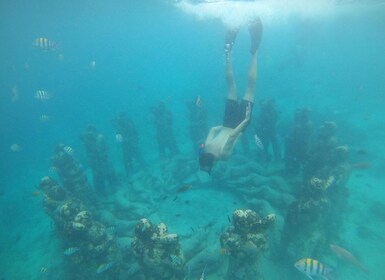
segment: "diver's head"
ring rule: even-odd
[[[210,176],[211,173],[211,170],[214,164],[215,160],[215,156],[213,154],[206,152],[204,152],[200,155],[199,160],[200,170],[207,172]]]

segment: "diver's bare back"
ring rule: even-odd
[[[217,134],[212,137],[214,138],[210,139],[206,139],[205,147],[206,151],[214,155],[217,160],[225,160],[229,158],[232,152],[234,145],[234,144],[239,137],[239,134],[237,138],[232,140],[233,136],[232,135],[235,129],[227,127],[221,126],[216,128],[218,128]]]

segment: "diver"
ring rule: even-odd
[[[243,99],[239,105],[237,98],[236,85],[233,72],[232,57],[232,48],[239,30],[228,30],[225,41],[226,73],[226,77],[228,88],[228,92],[224,115],[223,126],[212,127],[209,132],[199,158],[200,169],[210,174],[215,161],[220,160],[225,160],[229,158],[239,137],[249,124],[253,106],[257,74],[257,51],[261,41],[263,28],[261,20],[258,18],[249,24],[249,31],[251,39],[251,45],[250,50],[251,56],[251,63],[248,74],[248,85]]]
[[[271,143],[275,161],[279,161],[281,158],[281,153],[276,133],[276,124],[278,117],[278,112],[277,112],[274,99],[270,99],[261,103],[261,108],[260,113],[257,119],[256,126],[256,133],[260,139],[263,145],[264,149],[262,150],[263,154],[263,160],[267,162],[271,161],[271,157],[269,153],[269,147]]]
[[[190,135],[193,147],[194,154],[197,152],[200,144],[203,143],[206,136],[206,132],[208,128],[207,119],[207,110],[202,100],[201,96],[198,95],[195,100],[187,103],[189,111],[190,125]]]
[[[139,148],[139,139],[137,131],[135,126],[132,120],[128,117],[126,113],[120,113],[116,118],[111,121],[116,130],[117,140],[121,143],[123,159],[126,175],[129,176],[133,170],[134,158],[138,164],[141,168],[145,168],[146,165],[142,157],[141,152]]]
[[[160,102],[157,106],[151,108],[151,112],[154,117],[154,123],[156,131],[156,138],[158,143],[158,147],[159,153],[160,158],[166,158],[167,149],[171,155],[175,155],[179,153],[179,150],[174,136],[172,127],[173,123],[173,117],[171,112],[166,107],[164,102]]]

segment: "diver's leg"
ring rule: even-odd
[[[256,83],[257,75],[257,57],[256,53],[252,55],[252,57],[251,62],[248,74],[248,82],[247,87],[243,100],[250,102],[254,102],[254,96]]]
[[[263,29],[261,20],[258,18],[252,22],[249,26],[249,31],[251,40],[251,44],[250,51],[252,55],[251,62],[248,74],[248,83],[245,95],[243,99],[246,101],[253,102],[254,100],[255,87],[256,83],[257,75],[257,51],[261,42],[262,34]]]
[[[261,21],[260,18],[258,18],[254,20],[249,24],[249,32],[251,40],[250,52],[252,55],[256,53],[259,47],[262,37],[263,30],[263,26]]]
[[[228,30],[226,35],[225,44],[226,69],[226,77],[228,88],[228,92],[227,99],[233,100],[237,101],[236,85],[234,77],[232,59],[232,47],[236,38],[236,36],[238,31],[239,30],[236,29],[232,30]]]

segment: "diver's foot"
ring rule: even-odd
[[[235,28],[233,29],[229,29],[226,34],[225,43],[225,48],[224,46],[225,54],[229,54],[232,50],[232,48],[233,46],[238,33],[239,28]]]
[[[255,54],[258,49],[262,38],[263,28],[260,18],[257,18],[251,22],[248,29],[249,29],[249,31],[251,39],[251,43],[250,52],[251,54]]]

